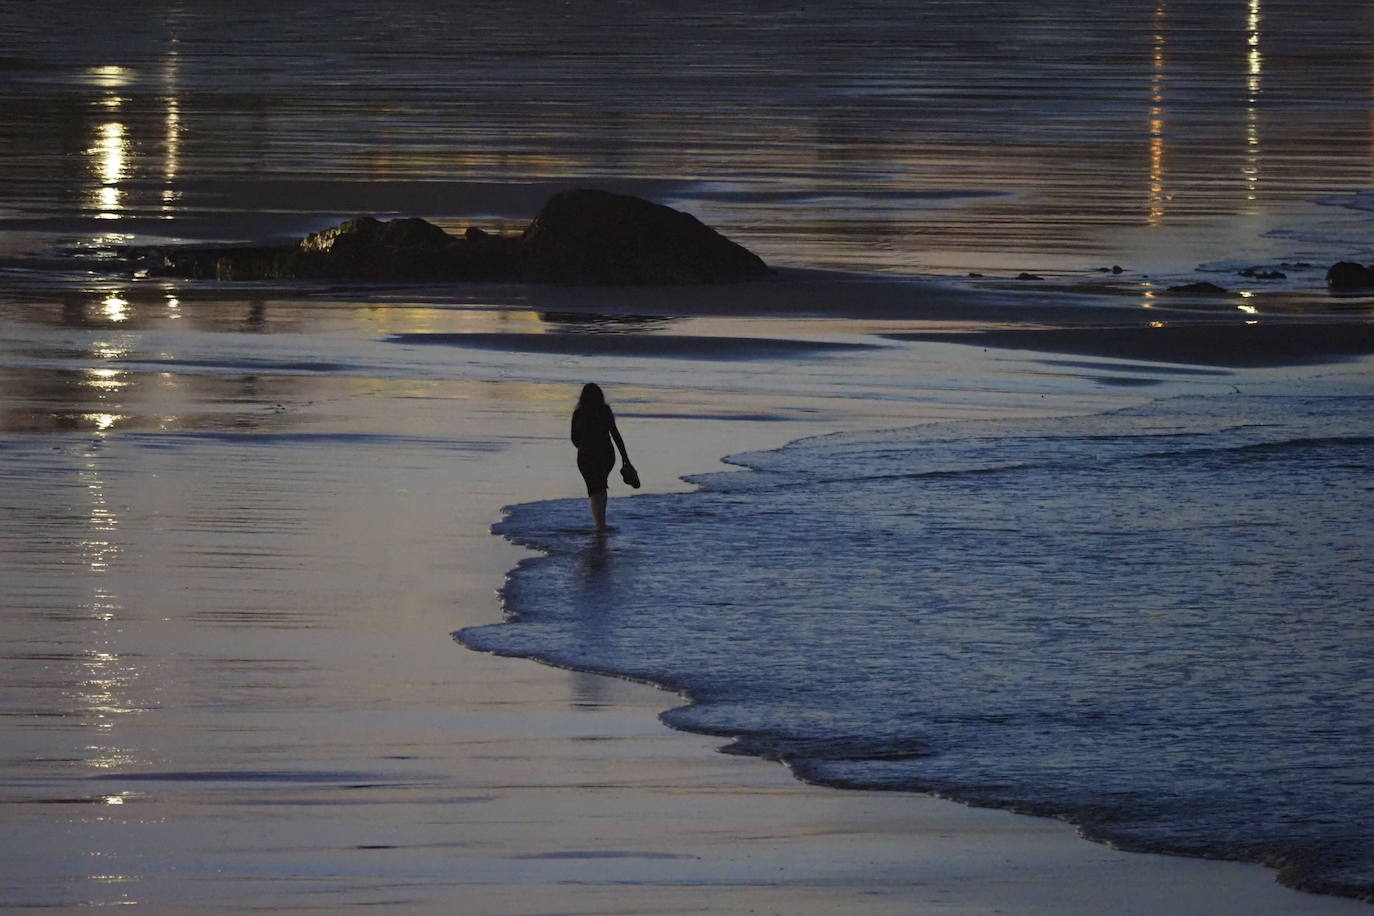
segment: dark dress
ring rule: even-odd
[[[612,437],[618,438],[614,417],[610,407],[604,404],[588,408],[579,407],[573,413],[571,425],[571,439],[577,450],[577,464],[586,484],[588,495],[607,491],[609,475],[615,464],[615,450]]]

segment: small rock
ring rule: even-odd
[[[1036,281],[1045,279],[1041,276],[1026,272],[1021,272],[1016,278],[1017,280],[1028,281]]]
[[[1225,288],[1209,282],[1199,282],[1169,287],[1164,292],[1168,294],[1202,296],[1235,296],[1235,293]]]
[[[298,245],[303,253],[322,253],[351,254],[372,249],[419,249],[447,247],[453,240],[441,229],[419,218],[408,218],[384,222],[367,215],[362,215],[320,232],[307,235]]]
[[[561,284],[660,285],[731,282],[762,278],[773,273],[758,256],[709,228],[689,214],[639,198],[597,190],[584,189],[558,193],[548,201],[520,237],[520,246],[534,280]]]
[[[1261,280],[1267,280],[1286,279],[1287,275],[1280,271],[1267,269],[1260,267],[1249,267],[1238,272],[1240,276]]]

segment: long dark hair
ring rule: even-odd
[[[603,391],[597,383],[586,383],[583,387],[577,405],[577,410],[605,406],[606,402]]]

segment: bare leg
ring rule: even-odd
[[[603,531],[607,530],[606,519],[607,491],[603,490],[597,493],[590,494],[589,499],[591,510],[597,531]]]

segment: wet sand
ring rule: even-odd
[[[1263,324],[1235,322],[1224,325],[1200,324],[1081,328],[1009,328],[969,332],[894,334],[891,339],[950,343],[1009,350],[1105,357],[1148,362],[1236,368],[1251,368],[1320,365],[1374,354],[1374,322],[1327,321],[1315,324],[1284,322]]]
[[[468,651],[449,634],[500,617],[495,591],[523,553],[487,532],[504,504],[580,492],[566,439],[567,411],[585,374],[604,380],[649,491],[686,489],[679,476],[717,469],[719,457],[833,430],[901,426],[935,419],[1102,410],[1130,396],[1105,379],[1149,377],[1155,393],[1273,378],[1272,373],[1193,373],[1107,360],[1089,371],[954,344],[881,339],[878,334],[916,334],[912,322],[701,317],[631,337],[615,355],[584,356],[577,336],[519,310],[324,309],[317,303],[269,306],[261,320],[278,328],[242,352],[219,303],[200,307],[212,332],[183,338],[152,319],[122,338],[123,321],[94,328],[98,344],[125,348],[93,369],[13,366],[1,410],[12,423],[0,446],[5,502],[2,554],[13,607],[7,651],[4,796],[13,842],[0,855],[5,904],[19,908],[137,903],[151,911],[380,907],[386,911],[498,913],[1355,913],[1364,905],[1285,890],[1262,868],[1120,853],[1081,840],[1065,825],[916,796],[834,791],[800,784],[775,763],[714,753],[719,740],[668,731],[655,717],[678,699],[648,687]],[[504,342],[499,352],[397,344],[391,334],[457,334],[459,328]],[[731,337],[776,341],[680,358],[685,342]],[[511,322],[546,341],[540,350],[506,346]],[[35,355],[71,336],[27,326]],[[296,336],[297,320],[329,333]]]

